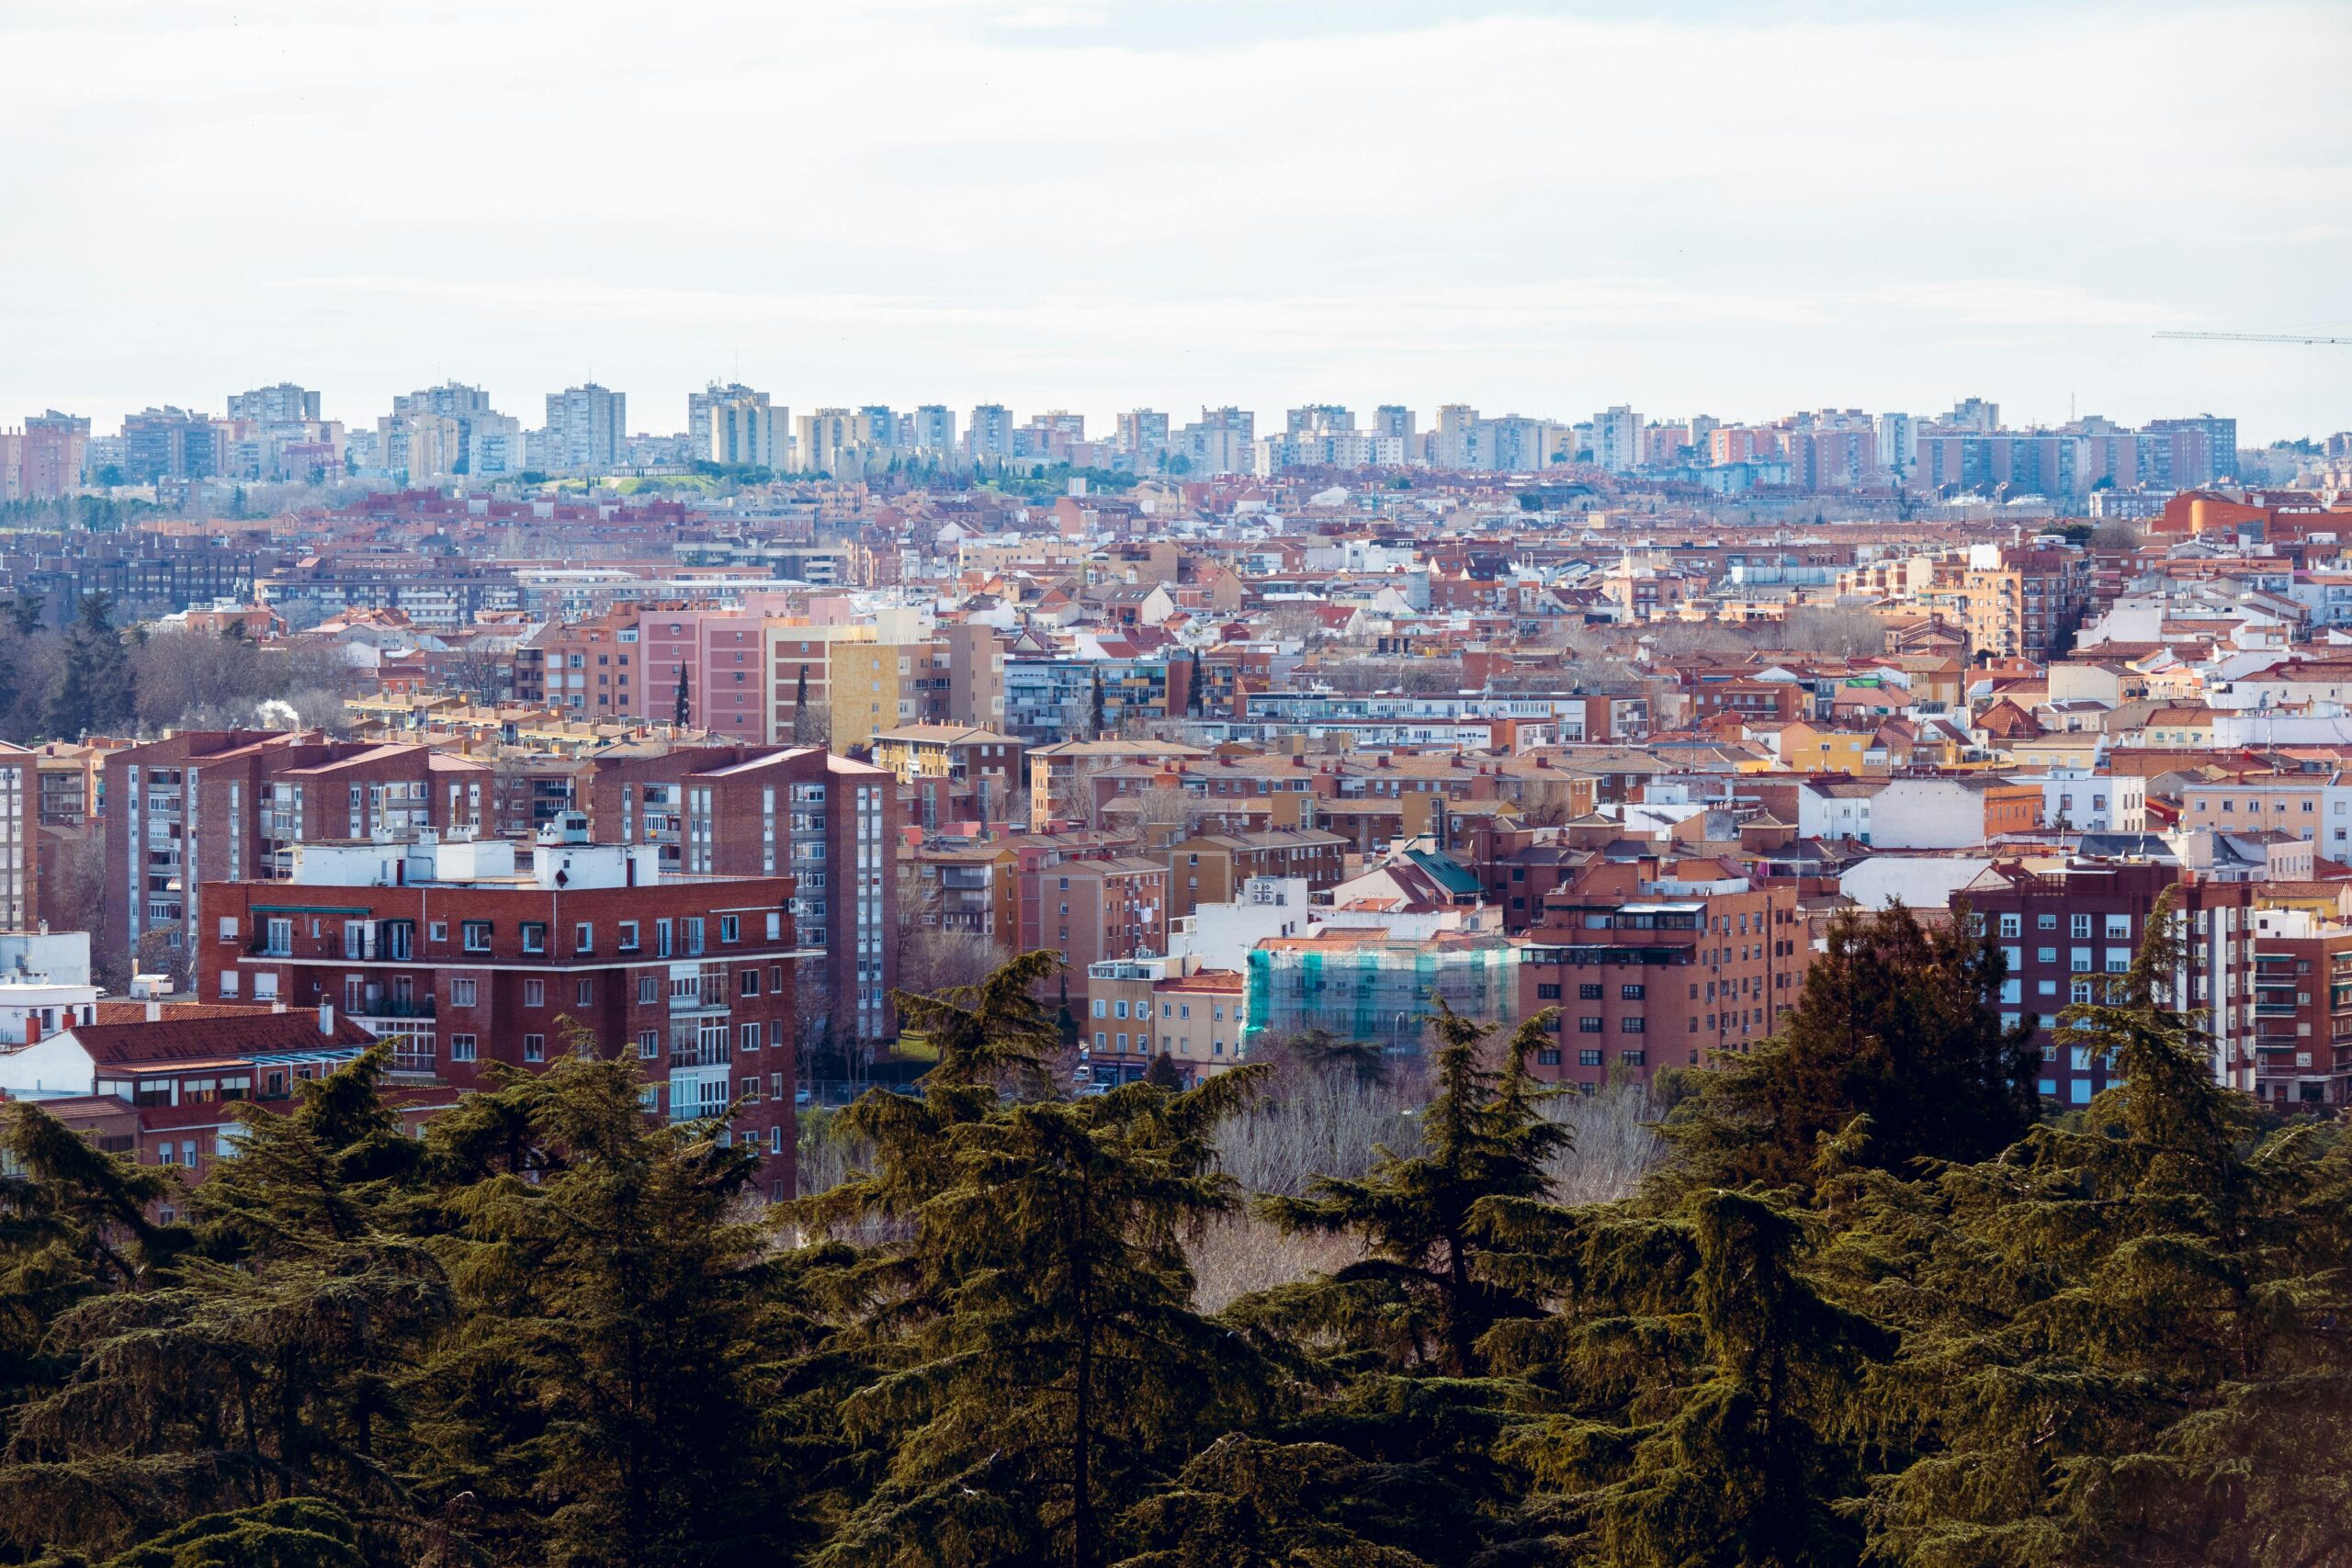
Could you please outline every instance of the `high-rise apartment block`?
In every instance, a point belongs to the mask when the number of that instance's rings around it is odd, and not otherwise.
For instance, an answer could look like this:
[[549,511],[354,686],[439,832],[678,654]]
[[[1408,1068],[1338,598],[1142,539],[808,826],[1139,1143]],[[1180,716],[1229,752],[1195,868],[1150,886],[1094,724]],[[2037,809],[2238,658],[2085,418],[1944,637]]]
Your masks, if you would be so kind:
[[1597,466],[1610,472],[1629,472],[1642,461],[1642,417],[1628,405],[1617,405],[1593,416],[1592,437],[1593,460]]
[[541,435],[543,466],[548,471],[594,472],[619,465],[626,438],[626,395],[591,383],[546,395],[547,424]]
[[763,749],[683,748],[660,756],[614,762],[597,769],[591,818],[596,839],[627,846],[654,846],[659,866],[689,876],[795,876],[792,906],[802,947],[825,953],[802,971],[802,1037],[806,1042],[830,1020],[838,1038],[865,1042],[887,1038],[894,1026],[889,993],[897,980],[897,880],[893,857],[898,811],[896,779],[888,772],[814,748]]

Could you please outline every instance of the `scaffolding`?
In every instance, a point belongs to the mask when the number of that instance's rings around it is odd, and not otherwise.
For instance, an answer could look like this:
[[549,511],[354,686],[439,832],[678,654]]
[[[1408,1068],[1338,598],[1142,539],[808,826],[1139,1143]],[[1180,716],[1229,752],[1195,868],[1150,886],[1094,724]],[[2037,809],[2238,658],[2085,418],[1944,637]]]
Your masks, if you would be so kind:
[[1498,935],[1416,940],[1318,938],[1263,942],[1248,954],[1246,1040],[1319,1028],[1345,1039],[1378,1043],[1388,1053],[1416,1053],[1422,1048],[1425,1026],[1441,999],[1457,1014],[1506,1022],[1517,1014],[1519,947]]

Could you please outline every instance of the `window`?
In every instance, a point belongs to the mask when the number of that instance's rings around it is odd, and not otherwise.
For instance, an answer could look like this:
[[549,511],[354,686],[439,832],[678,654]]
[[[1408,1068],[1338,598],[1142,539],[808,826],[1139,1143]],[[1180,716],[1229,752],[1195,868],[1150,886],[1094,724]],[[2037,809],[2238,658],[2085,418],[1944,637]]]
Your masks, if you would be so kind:
[[473,1008],[476,1004],[476,980],[470,977],[452,978],[450,985],[450,999],[452,1007]]
[[539,1033],[526,1033],[523,1038],[523,1059],[527,1063],[538,1063],[544,1061],[544,1035]]
[[660,1000],[660,977],[650,975],[639,976],[638,988],[638,1001],[639,1005],[654,1005]]
[[492,947],[492,922],[470,920],[462,923],[463,950],[471,953],[488,953]]
[[2128,940],[2132,933],[2132,917],[2127,914],[2109,914],[2105,919],[2105,936],[2111,940],[2120,939]]
[[2036,927],[2037,931],[2054,931],[2057,928],[2057,916],[2053,913],[2044,912],[2037,915]]
[[594,981],[588,978],[582,978],[577,982],[576,992],[576,1005],[584,1008],[593,1005]]
[[740,917],[729,915],[719,918],[719,940],[726,943],[732,943],[739,941],[741,925]]
[[220,917],[219,923],[219,940],[225,942],[234,942],[239,936],[239,919],[235,917]]
[[1562,987],[1557,984],[1539,983],[1536,988],[1538,1000],[1556,1000],[1561,998]]
[[521,927],[521,938],[522,951],[526,953],[544,953],[547,950],[547,925],[543,922],[524,922]]
[[1600,1016],[1586,1015],[1578,1018],[1578,1031],[1583,1033],[1601,1033],[1603,1021]]
[[1645,986],[1641,983],[1629,983],[1621,986],[1621,999],[1636,1000],[1644,999],[1645,996]]
[[660,1032],[653,1030],[640,1031],[638,1040],[640,1059],[651,1060],[658,1058],[660,1052]]
[[455,1033],[450,1036],[450,1061],[460,1063],[471,1063],[476,1060],[477,1038],[472,1033]]
[[617,948],[622,953],[632,953],[639,950],[639,922],[636,920],[620,920],[618,924]]
[[748,968],[739,975],[739,994],[745,998],[757,998],[761,993],[760,974],[757,968]]
[[594,946],[594,928],[592,922],[580,922],[575,924],[574,947],[577,954],[593,954]]
[[1627,1034],[1640,1034],[1645,1032],[1645,1019],[1641,1016],[1621,1018],[1621,1032]]
[[533,978],[525,980],[523,984],[523,994],[524,1005],[528,1008],[537,1008],[545,1006],[545,982],[541,979]]
[[1586,1067],[1597,1067],[1603,1065],[1604,1057],[1603,1052],[1598,1049],[1581,1049],[1578,1053],[1578,1066]]
[[1998,934],[2003,937],[2015,937],[2020,934],[2021,917],[2018,913],[2010,912],[1998,915]]
[[428,923],[428,939],[435,942],[446,942],[448,936],[448,927],[447,921],[433,921]]
[[2070,935],[2076,939],[2088,939],[2092,934],[2092,924],[2093,917],[2086,913],[2075,913],[2070,916]]
[[1107,1016],[1108,1005],[1104,998],[1095,998],[1092,1003],[1092,1016],[1099,1019]]
[[741,1048],[745,1051],[757,1052],[763,1045],[763,1027],[758,1021],[741,1024]]
[[1603,986],[1597,984],[1579,984],[1577,989],[1578,1000],[1600,1000],[1603,995]]
[[1557,1048],[1543,1048],[1538,1050],[1537,1058],[1538,1064],[1544,1066],[1558,1066],[1561,1060],[1561,1051]]
[[1620,1058],[1622,1065],[1634,1066],[1645,1065],[1645,1050],[1638,1048],[1621,1050]]

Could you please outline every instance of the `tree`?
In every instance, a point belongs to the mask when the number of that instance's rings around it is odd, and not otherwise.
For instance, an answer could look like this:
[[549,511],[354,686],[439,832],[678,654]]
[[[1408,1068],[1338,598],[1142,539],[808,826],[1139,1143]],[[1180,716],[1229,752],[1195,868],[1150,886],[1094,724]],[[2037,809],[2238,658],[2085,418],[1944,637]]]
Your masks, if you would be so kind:
[[1091,670],[1091,692],[1087,739],[1102,739],[1106,732],[1104,684],[1099,664]]
[[2005,967],[1999,950],[1962,910],[1950,927],[1930,930],[1900,904],[1876,915],[1845,910],[1837,917],[1779,1032],[1753,1051],[1691,1076],[1693,1092],[1672,1111],[1663,1127],[1674,1152],[1656,1179],[1672,1190],[1756,1182],[1776,1187],[1808,1182],[1821,1138],[1840,1133],[1857,1113],[1870,1117],[1869,1158],[1884,1168],[1904,1169],[1916,1158],[1974,1160],[1989,1157],[2021,1135],[2038,1114],[2032,1019],[2005,1031],[1988,1003],[1998,992]]
[[134,711],[135,691],[129,656],[120,632],[112,625],[112,597],[96,592],[80,599],[75,624],[65,636],[63,675],[50,701],[45,725],[51,736],[75,740],[87,734],[124,727]]
[[1335,1444],[1279,1442],[1234,1433],[1224,1438],[1189,1462],[1173,1485],[1134,1507],[1122,1529],[1136,1550],[1117,1568],[1423,1568],[1429,1561],[1398,1542],[1425,1546],[1435,1558],[1451,1558],[1461,1543],[1434,1538],[1423,1495],[1401,1484],[1395,1466],[1367,1462]]
[[2352,1354],[2340,1331],[2352,1304],[2341,1263],[2352,1242],[2352,1149],[2307,1127],[2260,1135],[2253,1103],[2215,1082],[2203,1021],[2172,991],[2179,953],[2173,894],[2160,900],[2132,968],[2061,1015],[2060,1046],[2109,1055],[2111,1085],[2082,1112],[2037,1127],[2004,1155],[1915,1186],[1863,1178],[1846,1183],[1856,1217],[1841,1247],[1858,1284],[1885,1300],[1905,1328],[1903,1353],[1858,1413],[1860,1428],[1893,1454],[1863,1512],[1872,1551],[1883,1561],[1998,1562],[2037,1568],[2084,1562],[2278,1568],[2345,1561],[2352,1546],[2339,1445],[2352,1436]]
[[1190,1226],[1238,1206],[1231,1179],[1212,1171],[1214,1125],[1247,1093],[1251,1069],[1239,1068],[1180,1095],[1140,1083],[1083,1101],[1035,1101],[1001,1107],[948,1131],[946,1184],[919,1210],[907,1258],[917,1297],[932,1308],[879,1357],[884,1373],[844,1401],[841,1415],[853,1438],[881,1446],[888,1466],[816,1561],[828,1568],[925,1560],[976,1565],[1053,1561],[1090,1568],[1107,1562],[1111,1521],[1193,1452],[1196,1439],[1246,1417],[1264,1383],[1261,1371],[1240,1340],[1193,1312],[1182,1238]]
[[369,1520],[388,1546],[416,1524],[409,1494],[391,1460],[401,1421],[395,1382],[450,1313],[448,1283],[427,1249],[379,1224],[381,1187],[413,1155],[376,1096],[384,1057],[378,1050],[322,1081],[307,1083],[289,1115],[238,1107],[242,1137],[187,1201],[197,1218],[197,1246],[148,1290],[95,1296],[62,1312],[51,1325],[51,1341],[76,1363],[58,1387],[13,1412],[8,1462],[0,1463],[0,1531],[20,1544],[114,1549],[203,1511],[319,1496]]
[[0,1177],[0,1402],[11,1404],[54,1385],[72,1367],[43,1343],[49,1330],[70,1308],[93,1296],[132,1291],[150,1282],[188,1243],[186,1227],[159,1225],[147,1217],[151,1207],[176,1190],[160,1168],[143,1168],[99,1152],[36,1103],[22,1100],[0,1111],[0,1145],[8,1168]]
[[1538,1314],[1540,1302],[1484,1275],[1480,1263],[1490,1239],[1479,1205],[1489,1199],[1536,1199],[1549,1192],[1544,1163],[1566,1146],[1569,1131],[1539,1112],[1542,1094],[1527,1072],[1526,1055],[1548,1043],[1556,1010],[1546,1010],[1521,1025],[1504,1048],[1505,1065],[1499,1074],[1478,1061],[1488,1028],[1453,1012],[1441,998],[1432,1026],[1438,1037],[1434,1096],[1425,1116],[1424,1153],[1385,1156],[1363,1179],[1317,1179],[1307,1196],[1261,1199],[1256,1211],[1285,1232],[1346,1233],[1362,1238],[1367,1257],[1329,1276],[1270,1293],[1254,1309],[1258,1316],[1297,1332],[1334,1336],[1359,1350],[1376,1352],[1394,1368],[1475,1378],[1485,1371],[1479,1339],[1499,1321]]
[[681,660],[673,696],[673,722],[683,729],[691,723],[691,696],[689,665]]
[[507,1069],[461,1114],[435,1122],[425,1141],[431,1209],[454,1222],[442,1244],[465,1316],[407,1384],[420,1409],[419,1492],[438,1507],[464,1502],[504,1562],[586,1565],[655,1565],[780,1560],[800,1531],[792,1474],[777,1461],[773,1367],[797,1348],[797,1325],[772,1236],[739,1212],[757,1168],[756,1153],[723,1145],[707,1123],[648,1121],[635,1060],[595,1058],[593,1036],[573,1026],[567,1053],[539,1077]]
[[10,623],[19,637],[32,637],[45,626],[46,598],[27,588],[18,587],[8,607]]
[[343,1510],[311,1498],[297,1498],[230,1512],[205,1514],[158,1535],[110,1560],[107,1568],[367,1568],[368,1559],[359,1549],[357,1532]]
[[1772,1199],[1711,1189],[1690,1194],[1674,1217],[1654,1222],[1576,1213],[1497,1215],[1498,1231],[1524,1241],[1549,1226],[1549,1264],[1525,1268],[1521,1276],[1563,1305],[1555,1319],[1510,1325],[1495,1336],[1496,1361],[1544,1392],[1555,1413],[1504,1435],[1500,1457],[1526,1467],[1533,1487],[1523,1522],[1552,1561],[1613,1568],[1678,1568],[1699,1562],[1734,1568],[1831,1568],[1859,1561],[1862,1533],[1840,1510],[1861,1492],[1860,1463],[1840,1439],[1844,1408],[1886,1337],[1869,1320],[1833,1304],[1804,1272],[1804,1224]]

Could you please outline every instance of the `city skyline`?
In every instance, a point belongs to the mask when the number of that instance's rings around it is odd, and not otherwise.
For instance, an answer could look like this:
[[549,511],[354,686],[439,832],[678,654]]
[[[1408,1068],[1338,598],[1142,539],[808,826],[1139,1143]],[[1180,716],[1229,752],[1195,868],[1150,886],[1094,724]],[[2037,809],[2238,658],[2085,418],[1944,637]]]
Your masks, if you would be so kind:
[[[780,400],[1068,406],[1104,421],[1122,407],[1449,400],[1551,416],[1613,404],[1736,418],[1807,406],[1928,408],[1973,391],[2001,398],[2019,424],[2229,404],[2252,441],[2317,434],[2352,423],[2352,373],[2340,350],[2155,342],[2158,329],[2344,332],[2352,230],[2324,206],[2352,164],[2352,131],[2319,94],[2280,94],[2247,117],[2209,82],[2250,36],[2288,39],[2312,68],[2352,58],[2352,22],[2339,6],[2174,5],[2123,27],[2103,7],[1913,15],[1826,20],[1802,8],[1691,6],[1635,22],[1553,6],[1476,7],[1434,23],[1395,6],[1284,8],[909,5],[782,12],[722,5],[656,20],[621,8],[514,3],[427,28],[284,7],[19,6],[0,29],[0,127],[43,152],[0,176],[25,244],[0,264],[0,409],[131,410],[286,378],[328,389],[343,419],[454,377],[514,406],[592,378],[657,412],[717,376],[773,388]],[[2120,118],[2109,95],[2047,91],[2052,82],[2117,82],[2165,114]]]

